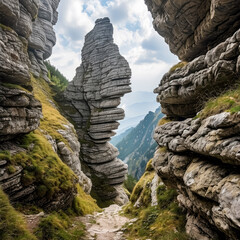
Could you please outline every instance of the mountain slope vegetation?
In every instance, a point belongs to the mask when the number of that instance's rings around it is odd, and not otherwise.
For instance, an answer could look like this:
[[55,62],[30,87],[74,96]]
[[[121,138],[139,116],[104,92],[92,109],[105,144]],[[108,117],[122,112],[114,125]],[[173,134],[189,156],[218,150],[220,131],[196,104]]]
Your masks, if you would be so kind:
[[120,153],[118,157],[128,164],[129,170],[129,174],[138,179],[139,179],[144,172],[145,167],[148,160],[152,158],[154,152],[157,145],[153,139],[153,135],[155,127],[160,119],[164,116],[161,112],[160,106],[154,113],[150,111],[140,123],[125,137],[116,146]]

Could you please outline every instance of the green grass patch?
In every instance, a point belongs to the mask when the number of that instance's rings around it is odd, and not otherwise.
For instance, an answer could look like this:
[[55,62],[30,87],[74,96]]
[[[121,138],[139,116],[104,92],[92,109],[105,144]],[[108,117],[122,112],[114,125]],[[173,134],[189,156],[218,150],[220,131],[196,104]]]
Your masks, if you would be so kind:
[[[145,174],[144,174],[136,185],[132,193],[130,200],[131,200],[124,208],[124,214],[129,217],[134,218],[136,217],[138,220],[132,224],[127,224],[125,233],[127,237],[127,239],[132,240],[136,239],[143,240],[148,238],[154,240],[187,240],[188,238],[185,232],[185,215],[179,207],[176,199],[177,193],[175,189],[169,189],[164,185],[160,184],[157,190],[157,194],[158,206],[151,206],[151,188],[150,184],[154,176],[154,169],[147,165]],[[140,197],[142,203],[139,208],[133,206]],[[149,161],[149,165],[151,165],[151,161]]]
[[196,117],[197,118],[201,118],[203,119],[208,117],[225,111],[225,112],[236,113],[240,111],[240,85],[238,85],[235,90],[230,90],[222,94],[218,97],[210,99],[207,103],[206,101],[204,108],[201,111]]
[[187,65],[188,62],[184,61],[183,61],[181,62],[180,62],[170,68],[169,72],[171,73],[175,71],[176,69],[181,68],[182,68],[186,65]]
[[161,119],[160,119],[157,125],[157,126],[161,126],[169,122],[171,122],[171,119],[170,119],[166,117],[165,117]]
[[80,222],[73,222],[73,218],[71,218],[62,211],[58,211],[60,212],[55,212],[42,219],[35,233],[39,240],[82,240],[85,234],[85,226]]
[[78,185],[77,187],[78,193],[73,202],[73,204],[72,208],[75,213],[79,215],[82,215],[91,214],[94,212],[102,210],[98,207],[98,206],[95,199],[94,199],[89,195],[84,192],[82,188]]
[[9,240],[36,240],[35,236],[32,235],[28,230],[21,214],[16,211],[10,204],[8,198],[0,188],[0,239]]
[[1,83],[2,85],[3,86],[7,88],[13,89],[17,89],[22,90],[29,93],[29,90],[28,90],[21,86],[16,84],[6,83]]
[[14,30],[12,28],[1,23],[0,22],[0,27],[5,31],[14,32]]
[[48,133],[54,139],[58,142],[63,142],[68,146],[69,146],[68,142],[57,130],[61,129],[65,130],[64,124],[65,125],[69,123],[66,118],[62,116],[56,107],[57,107],[57,105],[53,98],[55,93],[54,93],[49,85],[45,80],[41,79],[37,79],[37,81],[33,76],[31,79],[33,84],[34,94],[35,97],[41,102],[42,106],[42,111],[43,117],[40,122],[40,128]]
[[124,186],[130,194],[131,193],[132,193],[133,190],[137,182],[137,181],[133,176],[129,175],[128,174],[124,182]]
[[39,198],[46,197],[51,200],[54,196],[54,195],[61,191],[67,191],[74,188],[75,183],[77,178],[69,167],[63,163],[56,153],[53,150],[51,145],[40,130],[36,130],[18,139],[21,146],[27,150],[11,156],[9,153],[4,153],[8,160],[11,164],[8,168],[8,170],[13,171],[14,167],[15,166],[19,165],[23,167],[22,184],[26,186],[30,185],[34,183],[37,187],[36,191],[39,197]]

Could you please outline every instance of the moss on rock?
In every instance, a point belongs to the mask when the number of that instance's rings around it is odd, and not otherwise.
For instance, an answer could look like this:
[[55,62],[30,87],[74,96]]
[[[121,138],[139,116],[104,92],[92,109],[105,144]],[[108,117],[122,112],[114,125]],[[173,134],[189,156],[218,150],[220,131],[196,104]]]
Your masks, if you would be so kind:
[[[151,159],[147,166],[144,174],[136,185],[132,193],[129,204],[124,208],[124,214],[130,217],[135,217],[138,219],[132,224],[127,225],[125,233],[129,240],[137,239],[142,240],[148,238],[154,240],[187,240],[188,238],[185,232],[185,215],[179,207],[176,199],[177,193],[175,189],[168,189],[162,182],[158,187],[157,192],[157,196],[158,202],[157,206],[151,206],[151,183],[155,174],[154,170],[151,166]],[[140,205],[135,203],[141,201]]]
[[16,211],[10,204],[8,198],[0,188],[0,239],[9,240],[36,240],[36,237],[28,231],[28,230],[21,214]]

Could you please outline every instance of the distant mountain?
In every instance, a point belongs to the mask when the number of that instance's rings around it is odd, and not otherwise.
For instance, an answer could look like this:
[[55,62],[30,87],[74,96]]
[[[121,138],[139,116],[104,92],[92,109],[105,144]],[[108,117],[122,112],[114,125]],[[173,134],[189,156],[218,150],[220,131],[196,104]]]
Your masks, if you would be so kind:
[[126,118],[123,120],[119,121],[120,125],[116,131],[117,133],[116,137],[117,136],[122,133],[123,133],[130,128],[136,127],[141,120],[143,119],[146,114],[145,112],[145,114],[138,116],[130,118]]
[[125,119],[121,121],[120,120],[120,125],[117,131],[116,130],[117,134],[120,134],[132,127],[135,127],[144,117],[149,111],[154,111],[159,105],[156,101],[156,95],[155,95],[151,92],[145,92],[143,91],[139,92],[133,92],[124,96],[121,101],[120,109],[122,107],[125,111]]
[[161,112],[160,106],[155,112],[149,112],[140,123],[125,136],[116,146],[120,153],[119,158],[128,164],[129,168],[129,174],[133,176],[138,179],[139,179],[144,172],[145,166],[149,159],[153,157],[154,152],[157,145],[154,140],[153,137],[154,130],[159,120],[164,116]]
[[117,135],[113,137],[112,138],[110,142],[112,144],[115,146],[126,136],[130,133],[132,129],[135,129],[132,127],[128,129],[122,133]]

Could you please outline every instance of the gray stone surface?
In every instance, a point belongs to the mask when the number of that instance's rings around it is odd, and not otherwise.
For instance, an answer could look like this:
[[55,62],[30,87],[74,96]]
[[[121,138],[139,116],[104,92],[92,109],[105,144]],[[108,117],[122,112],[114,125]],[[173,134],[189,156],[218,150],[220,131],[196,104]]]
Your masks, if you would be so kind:
[[[18,136],[28,133],[36,129],[43,132],[39,127],[40,120],[42,117],[42,107],[40,102],[33,97],[30,72],[36,77],[40,76],[48,80],[47,75],[47,70],[43,62],[47,58],[51,55],[52,48],[55,43],[56,39],[53,27],[57,20],[57,8],[60,0],[0,0],[0,88],[0,151],[10,151],[13,155],[27,150],[18,147]],[[35,183],[25,186],[22,179],[25,171],[24,167],[16,166],[16,171],[12,174],[9,173],[8,168],[10,164],[8,159],[0,159],[0,184],[3,189],[9,196],[12,202],[19,202],[32,203],[45,208],[49,211],[55,209],[68,207],[76,194],[76,188],[74,187],[65,192],[61,192],[57,194],[50,200],[45,197],[40,199],[36,191],[39,186]],[[85,191],[89,193],[91,189],[91,180],[82,172],[79,157],[80,146],[73,126],[69,122],[63,129],[59,129],[59,132],[65,140],[64,142],[55,139],[46,132],[44,132],[45,137],[52,145],[54,151],[58,154],[62,161],[68,165],[78,177],[78,181]],[[29,148],[33,147],[35,143],[31,143]],[[9,140],[12,142],[5,142]]]
[[171,117],[190,117],[195,116],[196,113],[201,110],[203,103],[210,98],[218,95],[237,82],[239,77],[238,63],[237,59],[240,54],[239,46],[240,42],[240,30],[238,30],[230,37],[209,51],[204,55],[199,56],[184,66],[173,71],[170,71],[164,75],[158,87],[153,91],[158,94],[157,101],[161,103],[163,113],[164,113]]
[[15,32],[9,28],[4,27],[0,25],[0,48],[1,52],[0,57],[0,82],[15,83],[23,85],[28,85],[30,81],[29,66],[30,62],[29,61],[27,52],[23,42],[19,38],[16,32]]
[[153,18],[153,25],[155,29],[160,35],[164,37],[169,46],[171,51],[178,56],[181,60],[185,60],[189,61],[205,53],[210,49],[219,43],[222,42],[239,28],[240,20],[240,5],[238,0],[210,0],[206,1],[198,0],[194,1],[186,0],[176,1],[168,0],[164,1],[158,0],[144,0]]
[[32,94],[26,92],[26,91],[15,88],[11,88],[5,87],[0,84],[0,142],[8,140],[13,138],[20,134],[24,133],[28,133],[36,129],[39,125],[40,121],[40,117],[42,116],[41,107],[41,103],[32,96]]
[[173,187],[177,187],[180,193],[178,200],[188,211],[187,223],[186,230],[193,239],[213,239],[219,236],[223,233],[230,239],[238,239],[240,231],[240,222],[238,209],[240,209],[240,183],[240,174],[238,170],[239,163],[240,139],[239,137],[240,131],[239,125],[240,121],[239,113],[232,114],[224,112],[217,115],[211,116],[203,120],[197,119],[196,120],[188,119],[181,121],[172,121],[156,128],[154,137],[160,148],[156,151],[153,162],[153,166],[165,184]]
[[[124,177],[127,172],[127,166],[117,158],[118,154],[118,150],[108,142],[114,134],[113,130],[117,128],[119,124],[117,121],[124,118],[124,110],[116,107],[120,104],[120,97],[131,91],[130,84],[131,71],[127,62],[119,53],[118,47],[113,42],[113,27],[108,18],[97,19],[94,29],[86,35],[84,46],[82,50],[82,63],[76,71],[76,75],[68,87],[64,94],[65,100],[63,108],[68,116],[74,121],[81,144],[81,154],[82,160],[89,166],[91,178],[95,176],[100,179],[104,180],[104,184],[111,185],[119,185],[124,181]],[[99,186],[93,186],[98,192],[107,191],[103,189],[99,190]],[[116,191],[112,191],[112,198],[116,198]],[[110,198],[111,193],[106,194]]]
[[211,98],[216,97],[230,89],[235,89],[239,81],[240,67],[240,33],[239,29],[240,25],[239,15],[240,2],[230,0],[190,1],[186,0],[178,1],[144,0],[152,14],[154,27],[165,39],[173,53],[177,54],[180,60],[189,61],[177,66],[164,75],[159,85],[154,92],[158,94],[157,101],[161,103],[162,110],[172,121],[156,128],[154,137],[159,146],[154,156],[153,165],[156,171],[166,185],[177,188],[179,194],[178,201],[187,211],[187,218],[186,231],[191,239],[197,240],[202,239],[239,239],[240,234],[239,203],[240,190],[239,186],[240,176],[239,168],[240,160],[240,117],[239,112],[234,113],[224,112],[203,119],[193,118],[203,107],[205,102]]

